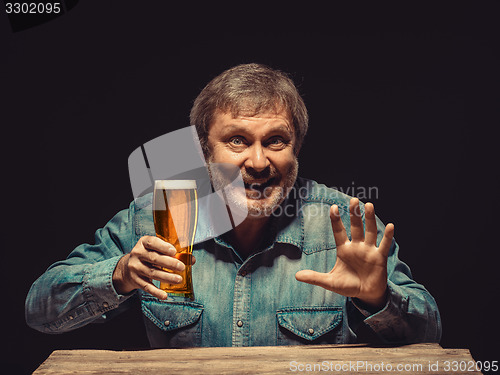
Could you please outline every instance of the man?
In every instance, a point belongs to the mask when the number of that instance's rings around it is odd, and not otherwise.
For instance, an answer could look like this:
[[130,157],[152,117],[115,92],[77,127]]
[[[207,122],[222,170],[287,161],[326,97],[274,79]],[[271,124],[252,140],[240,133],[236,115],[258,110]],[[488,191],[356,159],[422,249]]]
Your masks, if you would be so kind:
[[[248,209],[248,215],[244,221],[228,233],[200,242],[194,249],[193,281],[196,297],[195,301],[176,301],[156,286],[155,282],[180,283],[180,276],[161,269],[183,270],[184,264],[173,257],[176,248],[155,236],[152,220],[150,195],[133,202],[128,209],[119,213],[103,228],[97,231],[95,245],[81,244],[63,261],[55,263],[33,284],[26,301],[26,320],[32,328],[51,333],[64,332],[117,313],[127,306],[126,300],[135,295],[140,298],[146,329],[152,347],[279,345],[356,342],[359,327],[367,326],[383,341],[394,343],[439,341],[441,333],[440,317],[435,301],[425,288],[412,280],[409,268],[398,259],[398,246],[393,239],[394,225],[384,226],[376,216],[372,203],[363,205],[356,199],[314,182],[298,178],[298,154],[308,126],[308,118],[305,106],[292,81],[283,73],[258,64],[245,64],[229,69],[211,81],[198,96],[191,111],[191,123],[195,125],[207,163],[229,163],[239,168],[246,189],[229,192],[228,199],[232,204]],[[224,184],[224,178],[211,168],[209,172],[215,189]]]

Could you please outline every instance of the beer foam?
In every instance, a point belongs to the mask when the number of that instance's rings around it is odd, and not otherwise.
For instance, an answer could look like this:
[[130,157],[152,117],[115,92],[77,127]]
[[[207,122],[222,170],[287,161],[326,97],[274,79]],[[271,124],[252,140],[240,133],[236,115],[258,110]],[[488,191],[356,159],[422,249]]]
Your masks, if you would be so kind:
[[168,189],[172,190],[189,189],[197,189],[196,180],[155,180],[155,189]]

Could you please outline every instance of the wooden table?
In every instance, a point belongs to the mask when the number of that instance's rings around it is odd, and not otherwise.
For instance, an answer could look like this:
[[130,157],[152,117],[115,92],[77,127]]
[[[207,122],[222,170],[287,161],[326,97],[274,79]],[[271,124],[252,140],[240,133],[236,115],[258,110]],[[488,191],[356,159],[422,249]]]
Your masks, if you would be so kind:
[[480,373],[476,368],[476,363],[467,349],[444,349],[437,344],[415,344],[397,347],[378,347],[363,345],[336,345],[218,348],[163,349],[149,350],[125,351],[91,350],[56,350],[49,357],[34,373],[35,375],[50,374],[168,374],[244,374],[331,373],[376,374],[391,372],[395,374],[467,374]]

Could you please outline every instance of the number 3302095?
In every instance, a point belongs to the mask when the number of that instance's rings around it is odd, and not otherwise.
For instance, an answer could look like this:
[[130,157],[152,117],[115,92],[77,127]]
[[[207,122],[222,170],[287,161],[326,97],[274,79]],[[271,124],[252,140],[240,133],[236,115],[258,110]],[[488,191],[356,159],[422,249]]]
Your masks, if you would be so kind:
[[59,2],[51,3],[21,3],[15,2],[17,3],[13,3],[7,2],[9,3],[5,3],[6,9],[6,14],[30,14],[53,13],[61,13],[61,7]]

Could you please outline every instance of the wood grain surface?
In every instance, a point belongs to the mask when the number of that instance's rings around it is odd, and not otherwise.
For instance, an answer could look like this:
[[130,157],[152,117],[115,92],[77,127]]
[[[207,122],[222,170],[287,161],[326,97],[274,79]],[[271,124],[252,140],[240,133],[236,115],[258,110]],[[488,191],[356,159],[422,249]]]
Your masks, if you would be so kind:
[[329,373],[378,374],[383,373],[406,374],[478,374],[475,362],[467,349],[444,349],[437,344],[415,344],[395,347],[378,347],[363,345],[328,345],[306,346],[192,348],[186,349],[164,349],[129,351],[87,350],[56,350],[49,357],[34,373],[35,375],[52,374],[196,374],[273,374],[296,373]]

